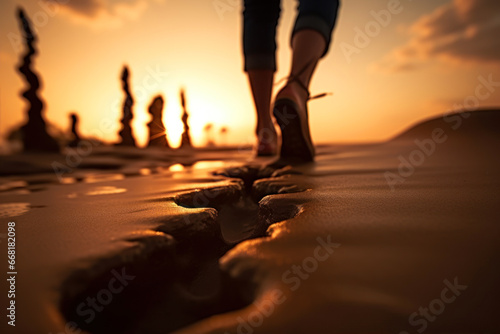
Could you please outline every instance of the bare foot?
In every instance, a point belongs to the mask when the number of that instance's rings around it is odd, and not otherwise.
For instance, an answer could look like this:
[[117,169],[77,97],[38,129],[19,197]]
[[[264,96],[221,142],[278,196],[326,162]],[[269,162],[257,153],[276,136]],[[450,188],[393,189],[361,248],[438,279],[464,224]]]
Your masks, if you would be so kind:
[[270,120],[266,125],[259,124],[256,131],[257,138],[258,142],[257,147],[257,156],[272,156],[277,155],[278,151],[278,138],[277,133],[275,129],[274,123]]

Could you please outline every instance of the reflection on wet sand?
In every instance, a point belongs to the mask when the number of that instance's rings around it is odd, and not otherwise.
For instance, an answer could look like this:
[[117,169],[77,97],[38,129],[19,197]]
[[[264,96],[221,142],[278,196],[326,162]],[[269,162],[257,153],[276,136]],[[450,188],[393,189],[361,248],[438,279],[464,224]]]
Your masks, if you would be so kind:
[[108,195],[124,193],[128,190],[124,188],[120,188],[113,186],[101,186],[99,187],[95,187],[83,193],[73,192],[67,195],[67,197],[72,199],[75,198],[79,197],[82,195],[92,196],[99,195]]
[[84,178],[84,182],[87,183],[95,183],[99,182],[110,181],[122,180],[126,177],[122,174],[118,173],[115,173],[111,174],[89,174]]
[[227,166],[227,162],[226,162],[219,160],[216,160],[212,161],[199,161],[193,164],[192,169],[195,170],[215,169],[222,168],[226,166]]
[[184,171],[185,168],[184,167],[182,164],[177,163],[177,164],[172,165],[167,169],[171,172],[180,172]]
[[98,195],[103,195],[116,194],[123,193],[127,191],[125,188],[120,188],[112,186],[103,186],[101,187],[97,187],[87,192],[86,191],[86,195],[91,195],[89,196]]
[[29,211],[30,209],[30,203],[8,203],[4,204],[0,204],[0,218],[7,218],[19,216]]
[[20,189],[25,188],[29,185],[28,184],[26,181],[18,180],[20,181],[7,181],[6,183],[0,184],[0,192],[9,191],[16,189]]

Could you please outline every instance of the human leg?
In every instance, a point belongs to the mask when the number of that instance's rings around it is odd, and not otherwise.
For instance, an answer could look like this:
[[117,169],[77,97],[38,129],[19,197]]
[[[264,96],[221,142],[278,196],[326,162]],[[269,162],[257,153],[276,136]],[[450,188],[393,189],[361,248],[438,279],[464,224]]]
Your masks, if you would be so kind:
[[245,8],[243,14],[244,19],[243,40],[243,47],[245,66],[251,89],[257,116],[257,123],[256,132],[258,139],[258,155],[273,155],[277,153],[277,134],[271,116],[271,98],[274,76],[276,69],[276,61],[275,57],[276,47],[275,35],[280,13],[280,0],[245,0],[244,3]]
[[299,5],[297,18],[294,27],[291,41],[292,51],[292,63],[287,83],[277,94],[273,112],[282,131],[282,139],[281,156],[285,158],[296,159],[303,161],[313,161],[315,153],[309,130],[307,104],[309,97],[309,90],[310,82],[319,60],[327,53],[331,39],[331,35],[335,25],[339,4],[338,0],[302,0]]

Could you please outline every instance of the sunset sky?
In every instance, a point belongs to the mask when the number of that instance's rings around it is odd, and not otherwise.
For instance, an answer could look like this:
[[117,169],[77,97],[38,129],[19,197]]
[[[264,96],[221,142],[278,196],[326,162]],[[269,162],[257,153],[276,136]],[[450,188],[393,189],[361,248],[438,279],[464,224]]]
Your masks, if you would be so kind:
[[[242,0],[44,0],[40,1],[2,0],[0,4],[1,15],[0,64],[0,135],[4,136],[9,130],[23,122],[27,105],[19,95],[25,85],[15,68],[24,49],[16,16],[16,6],[23,6],[37,29],[39,54],[36,58],[34,68],[44,81],[41,95],[46,103],[45,115],[48,121],[64,129],[69,129],[69,113],[76,111],[81,117],[81,131],[83,135],[96,135],[108,141],[117,141],[123,96],[119,79],[122,66],[127,63],[131,71],[132,91],[136,101],[134,108],[134,132],[141,146],[146,143],[147,107],[155,95],[162,94],[166,100],[164,116],[168,137],[174,146],[179,144],[182,125],[180,118],[179,89],[185,87],[193,139],[196,145],[204,145],[203,126],[212,122],[217,133],[222,126],[228,126],[227,142],[235,145],[252,144],[255,114],[247,81],[243,71],[241,46]],[[310,102],[310,119],[314,142],[355,142],[387,139],[423,118],[442,114],[463,104],[479,101],[483,107],[500,105],[500,85],[478,88],[482,81],[500,82],[500,0],[401,0],[397,7],[397,0],[343,0],[331,51],[321,63],[312,83],[311,93],[334,92],[333,96]],[[279,50],[277,80],[287,75],[290,55],[289,37],[295,14],[296,1],[284,0],[278,38]],[[102,126],[103,119],[114,123],[112,130]]]

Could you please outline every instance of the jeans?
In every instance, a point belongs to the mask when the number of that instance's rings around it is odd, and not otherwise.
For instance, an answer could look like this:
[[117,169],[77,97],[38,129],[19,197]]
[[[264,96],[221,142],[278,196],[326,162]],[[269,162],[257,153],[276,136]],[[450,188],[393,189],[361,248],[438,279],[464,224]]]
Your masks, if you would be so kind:
[[[276,29],[280,15],[280,0],[244,0],[243,23],[243,38],[244,70],[247,71],[253,69],[270,69],[276,72],[276,42],[275,37],[276,33]],[[306,29],[311,29],[320,33],[324,38],[326,42],[326,47],[323,56],[327,53],[330,45],[332,32],[335,26],[340,0],[299,0],[298,13],[292,33],[292,38],[298,31]]]

